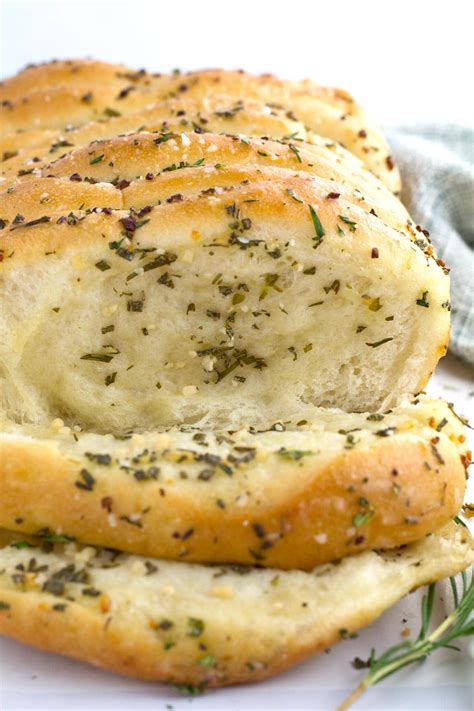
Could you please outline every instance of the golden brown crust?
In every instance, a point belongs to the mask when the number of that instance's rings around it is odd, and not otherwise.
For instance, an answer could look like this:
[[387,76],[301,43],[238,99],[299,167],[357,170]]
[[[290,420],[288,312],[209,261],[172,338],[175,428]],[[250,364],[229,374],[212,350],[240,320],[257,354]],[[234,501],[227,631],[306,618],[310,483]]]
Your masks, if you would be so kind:
[[[226,473],[209,463],[217,450],[213,438],[200,453],[191,435],[176,439],[165,436],[166,445],[157,448],[153,436],[139,438],[139,447],[113,449],[107,439],[98,437],[92,453],[83,454],[85,445],[76,447],[73,439],[27,439],[6,435],[0,445],[0,526],[32,534],[45,528],[65,533],[84,542],[162,558],[203,562],[223,562],[306,569],[367,549],[391,548],[416,540],[446,524],[459,510],[465,490],[465,471],[460,459],[462,429],[446,405],[427,401],[418,414],[416,405],[405,412],[396,410],[396,427],[389,419],[372,425],[372,434],[360,430],[347,446],[345,435],[335,435],[337,447],[332,439],[306,430],[298,449],[283,457],[288,435],[278,433],[270,444],[257,435],[237,442],[228,459],[221,452],[216,461],[225,461]],[[235,466],[231,463],[242,454],[242,444],[249,448],[249,461]],[[84,470],[94,478],[92,486],[84,486]],[[344,428],[343,413],[331,429]],[[186,461],[183,452],[194,452],[192,459]],[[436,430],[440,422],[446,422],[441,433]],[[202,432],[199,436],[205,439],[210,433]],[[106,455],[106,465],[98,463]]]
[[286,185],[286,195],[298,196],[294,191],[303,179],[310,185],[310,176],[314,176],[319,186],[337,205],[338,198],[349,201],[365,211],[374,213],[387,224],[415,239],[413,224],[403,205],[356,159],[346,151],[329,149],[322,143],[318,146],[302,143],[283,144],[261,139],[234,139],[223,135],[169,134],[175,137],[158,144],[163,134],[144,133],[106,141],[97,141],[84,148],[73,151],[63,158],[36,169],[34,173],[13,181],[5,180],[0,195],[0,215],[4,221],[12,222],[18,213],[27,221],[38,218],[46,213],[99,207],[140,208],[167,200],[172,195],[180,194],[189,197],[203,195],[206,190],[232,187],[265,181]]
[[[151,104],[184,94],[193,97],[203,97],[211,93],[225,94],[239,99],[246,97],[282,106],[316,133],[341,143],[357,155],[396,193],[400,188],[399,175],[384,139],[380,132],[368,123],[363,112],[348,94],[336,89],[321,87],[310,82],[283,82],[267,74],[258,77],[240,72],[217,70],[198,72],[180,76],[172,75],[142,75],[140,81],[122,86],[103,82],[112,73],[123,74],[123,68],[106,67],[98,62],[96,67],[89,65],[86,74],[98,75],[88,83],[77,83],[77,78],[82,81],[80,71],[74,74],[68,69],[38,67],[19,79],[19,87],[15,90],[15,77],[3,85],[2,115],[3,134],[20,129],[41,128],[63,128],[68,124],[78,125],[115,114],[131,114]],[[62,74],[62,84],[51,84],[51,71]],[[38,80],[38,84],[34,84],[34,75]]]
[[198,98],[181,97],[163,101],[156,105],[125,116],[110,117],[102,121],[93,121],[67,131],[47,129],[43,130],[34,129],[20,133],[10,133],[0,137],[1,174],[7,176],[22,174],[73,150],[96,140],[142,131],[185,132],[196,132],[202,135],[206,132],[250,136],[265,136],[281,140],[291,136],[297,139],[318,142],[323,141],[317,136],[309,135],[302,123],[289,118],[283,109],[272,107],[270,111],[264,103],[249,98],[238,102],[239,111],[235,111],[236,103],[235,97],[217,96]]
[[473,561],[472,542],[466,530],[448,529],[402,549],[386,554],[365,553],[344,559],[339,565],[304,573],[253,570],[242,576],[225,569],[216,569],[220,576],[213,580],[213,569],[158,561],[158,572],[149,577],[123,572],[120,567],[105,572],[89,568],[90,584],[100,589],[98,596],[81,595],[79,584],[67,584],[66,597],[57,597],[40,590],[33,572],[15,586],[6,577],[21,559],[26,567],[30,558],[35,557],[35,566],[54,563],[56,569],[75,558],[58,559],[56,554],[43,555],[37,549],[17,551],[13,556],[0,554],[4,574],[0,583],[0,631],[19,641],[84,661],[114,672],[151,681],[194,684],[207,688],[260,680],[277,673],[341,639],[341,629],[350,633],[374,620],[385,609],[416,587],[458,572]]
[[[258,139],[240,139],[214,134],[175,134],[168,132],[158,134],[144,133],[102,141],[96,141],[57,160],[35,168],[35,172],[15,181],[5,181],[0,196],[0,214],[3,220],[12,221],[18,212],[30,221],[48,212],[85,207],[108,207],[139,208],[163,201],[175,194],[196,195],[209,188],[230,187],[262,181],[287,181],[291,192],[293,178],[315,176],[332,200],[347,199],[366,211],[374,213],[389,225],[400,231],[414,233],[413,225],[405,208],[356,158],[346,151],[320,143],[316,145],[293,141],[288,144]],[[94,185],[95,181],[114,184],[106,187]]]

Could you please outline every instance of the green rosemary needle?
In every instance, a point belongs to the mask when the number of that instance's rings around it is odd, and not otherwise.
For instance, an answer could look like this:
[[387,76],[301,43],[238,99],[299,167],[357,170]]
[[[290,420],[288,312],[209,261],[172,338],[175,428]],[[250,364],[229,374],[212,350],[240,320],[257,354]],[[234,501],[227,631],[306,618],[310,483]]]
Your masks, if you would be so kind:
[[454,609],[440,625],[429,634],[429,630],[434,605],[436,584],[429,585],[427,593],[422,597],[421,616],[421,628],[417,640],[408,640],[392,647],[377,658],[373,648],[368,663],[368,672],[354,692],[339,706],[336,711],[346,711],[366,690],[407,665],[423,660],[434,651],[441,648],[459,650],[451,644],[456,639],[474,634],[474,621],[472,614],[474,607],[474,569],[469,575],[465,570],[461,574],[462,587],[458,584],[453,576],[449,578],[454,600]]

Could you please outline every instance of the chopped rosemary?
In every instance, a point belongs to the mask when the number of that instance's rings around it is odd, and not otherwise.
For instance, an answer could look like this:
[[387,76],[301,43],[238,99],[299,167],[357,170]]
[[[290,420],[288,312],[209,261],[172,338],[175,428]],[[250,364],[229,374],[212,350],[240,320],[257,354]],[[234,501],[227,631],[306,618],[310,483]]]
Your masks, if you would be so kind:
[[424,291],[421,298],[416,300],[416,304],[422,307],[429,308],[429,303],[427,299],[428,291]]
[[367,342],[366,345],[373,348],[376,348],[388,342],[393,340],[393,337],[388,337],[379,341],[370,343],[371,342]]
[[325,231],[317,214],[313,206],[309,204],[309,208],[311,216],[315,231],[315,236],[313,239],[318,242],[320,241],[325,234]]
[[339,705],[336,711],[346,711],[367,689],[408,665],[423,660],[436,650],[440,648],[458,650],[452,643],[456,639],[474,634],[474,621],[471,616],[474,605],[474,571],[469,575],[466,570],[461,573],[462,591],[454,577],[449,578],[453,595],[455,609],[441,623],[435,630],[428,634],[434,606],[436,583],[429,585],[427,592],[422,598],[421,611],[421,627],[418,637],[414,640],[408,640],[393,646],[377,658],[373,648],[367,664],[369,670],[359,685],[349,697]]
[[209,654],[202,657],[198,660],[198,664],[199,666],[210,667],[214,667],[217,665],[217,661],[215,657]]
[[277,452],[280,457],[286,460],[298,461],[304,457],[313,455],[313,451],[294,450],[290,450],[282,448]]
[[173,687],[181,693],[187,695],[191,696],[195,696],[199,695],[203,693],[203,688],[196,685],[190,684],[178,684]]
[[114,383],[117,375],[117,373],[116,371],[106,376],[105,381],[105,383],[106,387],[107,387]]
[[301,163],[302,161],[299,151],[293,144],[288,144],[289,149],[293,152],[296,157],[298,162]]
[[100,162],[104,159],[105,155],[103,154],[100,155],[90,160],[89,163],[90,165],[94,165]]
[[338,215],[339,219],[343,222],[349,226],[350,231],[354,232],[356,230],[357,224],[357,223],[351,220],[347,217],[342,215]]
[[113,359],[113,355],[105,353],[89,353],[81,356],[80,360],[87,360],[91,361],[109,363]]

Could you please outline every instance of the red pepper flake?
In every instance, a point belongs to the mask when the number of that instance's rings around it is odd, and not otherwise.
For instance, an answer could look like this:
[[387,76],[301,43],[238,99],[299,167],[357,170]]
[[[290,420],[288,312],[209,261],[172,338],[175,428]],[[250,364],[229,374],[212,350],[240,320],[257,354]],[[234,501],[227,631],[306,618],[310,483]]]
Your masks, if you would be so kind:
[[395,166],[394,160],[393,159],[391,155],[387,156],[385,161],[387,166],[389,170],[393,170]]
[[77,173],[73,173],[70,177],[70,181],[74,181],[78,182],[82,181],[81,175]]
[[184,200],[183,195],[178,193],[178,194],[171,195],[167,200],[167,203],[171,203],[180,202]]
[[379,258],[379,252],[378,248],[374,247],[371,251],[371,257],[372,259],[376,259]]
[[340,197],[340,193],[336,192],[331,192],[325,197],[328,199],[333,200],[331,199],[336,199]]
[[415,228],[418,232],[421,232],[424,236],[428,238],[430,234],[428,230],[424,229],[421,225],[416,225]]
[[126,232],[131,232],[133,233],[136,229],[136,222],[133,217],[129,216],[122,218],[120,220]]
[[107,496],[101,499],[101,507],[105,509],[108,513],[111,513],[112,511],[113,500],[111,496]]
[[358,133],[358,136],[361,138],[366,138],[367,136],[367,131],[365,129],[361,129]]
[[130,92],[136,89],[136,87],[132,85],[130,85],[121,90],[118,95],[117,98],[119,100],[126,98]]
[[124,179],[122,179],[116,184],[116,188],[120,190],[124,190],[126,188],[130,185],[130,182]]

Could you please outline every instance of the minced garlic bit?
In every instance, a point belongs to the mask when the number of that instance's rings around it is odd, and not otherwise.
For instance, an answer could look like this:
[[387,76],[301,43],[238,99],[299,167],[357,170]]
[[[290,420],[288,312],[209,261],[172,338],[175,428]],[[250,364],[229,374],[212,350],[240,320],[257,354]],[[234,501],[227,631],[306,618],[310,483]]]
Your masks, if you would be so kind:
[[141,575],[145,575],[146,571],[146,569],[145,565],[142,561],[138,560],[134,560],[130,568],[131,573],[136,576]]
[[215,357],[209,356],[205,356],[202,360],[202,364],[204,369],[208,372],[212,372],[217,359]]
[[182,393],[184,396],[188,396],[196,394],[198,390],[197,386],[193,385],[187,385],[182,388]]
[[74,555],[74,559],[77,564],[83,564],[87,563],[95,556],[96,552],[94,548],[88,546],[79,551]]
[[327,534],[323,533],[318,534],[314,535],[314,539],[316,542],[317,543],[321,545],[325,544],[327,541]]
[[194,253],[190,250],[185,250],[183,253],[182,258],[181,258],[184,263],[190,264],[193,262],[194,258]]
[[51,422],[50,427],[51,429],[56,431],[59,432],[64,426],[64,421],[60,418],[56,418]]
[[160,448],[167,448],[170,446],[171,442],[171,437],[167,434],[160,434],[156,436],[155,441],[155,447]]

